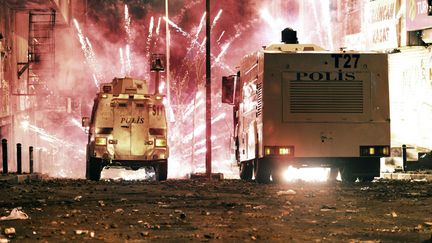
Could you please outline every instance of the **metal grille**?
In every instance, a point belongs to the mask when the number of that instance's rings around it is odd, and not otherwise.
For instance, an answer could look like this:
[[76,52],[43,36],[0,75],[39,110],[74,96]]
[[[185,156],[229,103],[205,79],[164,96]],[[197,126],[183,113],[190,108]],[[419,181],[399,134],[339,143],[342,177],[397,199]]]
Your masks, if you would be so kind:
[[257,83],[257,91],[256,89],[257,97],[257,111],[256,116],[259,117],[262,113],[262,83]]
[[307,81],[291,80],[289,84],[290,100],[290,112],[293,113],[363,113],[363,82],[360,80],[349,81],[343,80],[331,80]]

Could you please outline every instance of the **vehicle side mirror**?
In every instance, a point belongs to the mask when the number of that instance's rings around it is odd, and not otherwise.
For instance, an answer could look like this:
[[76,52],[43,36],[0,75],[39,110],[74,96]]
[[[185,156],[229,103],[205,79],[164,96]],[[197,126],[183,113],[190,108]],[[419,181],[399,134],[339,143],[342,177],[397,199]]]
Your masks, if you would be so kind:
[[237,76],[236,75],[233,75],[229,76],[223,76],[222,79],[222,103],[234,105],[235,98],[235,94],[236,88],[235,90],[237,80]]
[[89,127],[90,125],[90,121],[89,117],[82,117],[82,127]]

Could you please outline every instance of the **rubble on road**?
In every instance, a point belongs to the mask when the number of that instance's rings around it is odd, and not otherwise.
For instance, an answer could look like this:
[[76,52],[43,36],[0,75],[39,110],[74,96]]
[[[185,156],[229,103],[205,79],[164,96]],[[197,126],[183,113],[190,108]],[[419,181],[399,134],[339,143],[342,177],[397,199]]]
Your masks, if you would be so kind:
[[[235,180],[210,181],[192,180],[167,180],[162,183],[151,181],[130,182],[126,181],[105,181],[93,182],[82,180],[57,180],[18,184],[0,182],[0,195],[14,195],[0,198],[0,214],[9,215],[14,208],[22,207],[21,211],[31,213],[32,218],[27,220],[10,220],[0,221],[0,239],[35,242],[40,241],[58,242],[63,241],[90,241],[131,242],[209,241],[218,239],[229,242],[257,241],[264,242],[310,242],[314,241],[333,242],[367,242],[371,241],[392,242],[396,241],[411,242],[421,242],[429,239],[432,231],[432,182],[415,182],[380,179],[373,183],[361,182],[351,184],[337,183],[315,183],[295,182],[284,184],[260,184]],[[5,228],[14,228],[15,234],[5,234]],[[73,200],[80,195],[79,201]]]

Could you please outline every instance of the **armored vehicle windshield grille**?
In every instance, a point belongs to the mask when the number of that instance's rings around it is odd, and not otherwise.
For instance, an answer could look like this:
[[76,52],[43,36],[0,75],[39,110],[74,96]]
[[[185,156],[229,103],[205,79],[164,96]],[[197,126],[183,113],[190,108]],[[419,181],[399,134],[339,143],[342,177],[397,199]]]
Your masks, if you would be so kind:
[[348,81],[344,80],[323,80],[315,81],[311,80],[309,81],[291,80],[289,84],[290,102],[290,112],[293,113],[363,113],[363,102],[364,98],[363,89],[363,82],[360,80],[352,80]]

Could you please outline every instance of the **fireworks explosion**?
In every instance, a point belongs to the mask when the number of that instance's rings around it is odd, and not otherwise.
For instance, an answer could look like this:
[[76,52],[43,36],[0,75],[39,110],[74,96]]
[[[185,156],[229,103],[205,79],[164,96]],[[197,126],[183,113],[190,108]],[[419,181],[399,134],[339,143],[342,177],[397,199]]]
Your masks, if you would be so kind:
[[[58,46],[70,46],[72,41],[82,51],[79,59],[75,48],[62,48],[62,58],[74,57],[74,65],[79,72],[58,75],[70,81],[62,89],[81,97],[81,116],[89,116],[93,99],[100,84],[109,82],[115,77],[129,76],[148,80],[150,90],[154,90],[149,64],[149,57],[154,53],[166,54],[166,30],[162,26],[168,23],[170,31],[170,55],[167,59],[170,63],[170,83],[166,83],[167,73],[162,74],[159,90],[166,92],[169,87],[169,137],[170,153],[168,178],[183,178],[194,172],[205,172],[205,98],[203,94],[205,79],[205,16],[205,1],[192,0],[187,3],[180,1],[169,1],[170,12],[167,19],[162,1],[131,1],[117,1],[88,1],[89,12],[86,21],[73,19],[74,31],[60,34]],[[238,169],[235,163],[232,148],[232,107],[220,104],[221,91],[220,82],[222,75],[232,75],[241,57],[269,43],[280,41],[280,31],[287,27],[298,29],[305,24],[299,18],[299,4],[298,0],[258,1],[232,1],[224,0],[211,3],[211,28],[212,47],[211,51],[212,73],[212,126],[213,172],[223,172],[226,177],[237,177]],[[74,137],[58,138],[46,131],[27,125],[29,129],[48,139],[52,145],[58,140],[68,140],[60,145],[79,148],[79,158],[62,154],[62,159],[57,159],[70,173],[59,173],[54,169],[48,172],[53,176],[83,177],[85,172],[85,148],[87,141],[85,132]],[[318,44],[330,47],[330,25],[327,25],[328,36],[314,39],[300,29],[298,31],[300,42],[322,41]],[[324,4],[313,4],[323,8],[313,7],[317,14],[328,14]],[[79,128],[78,117],[71,117],[71,124]]]

